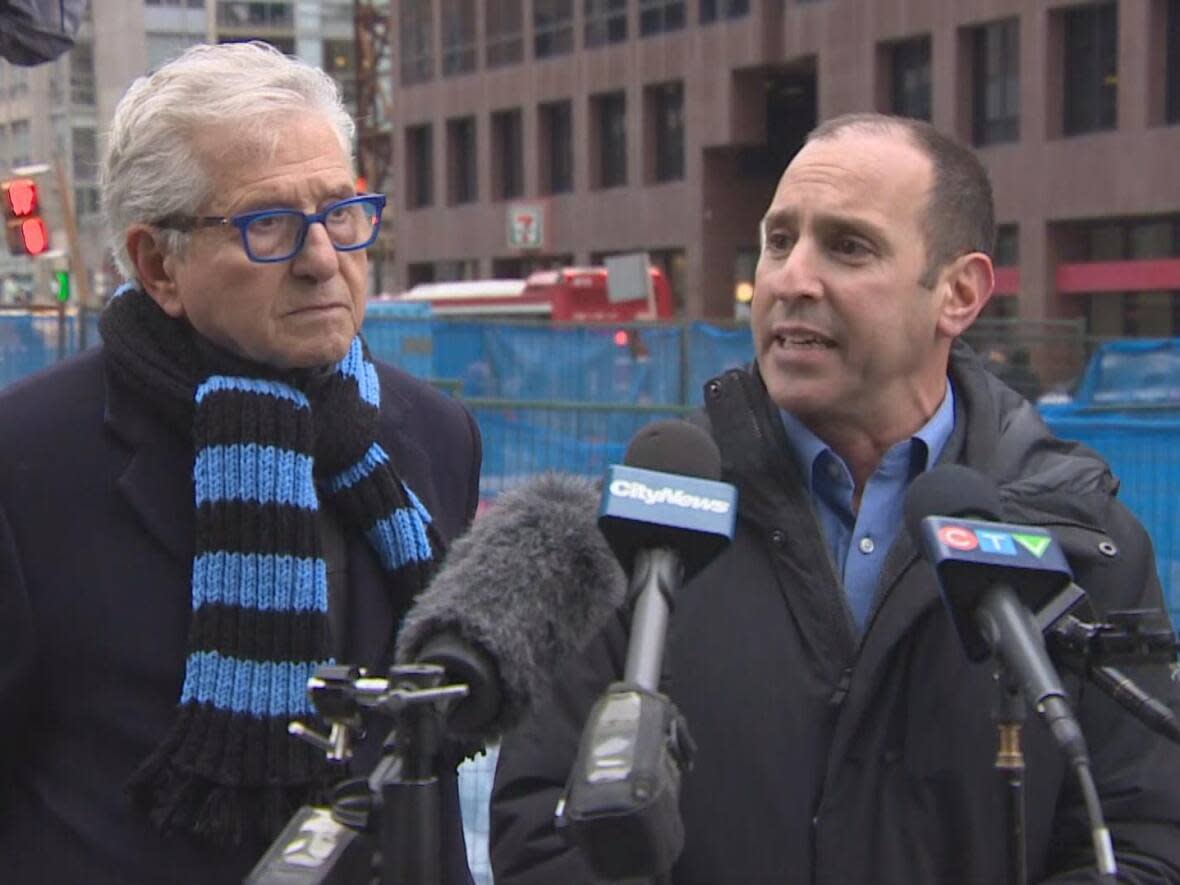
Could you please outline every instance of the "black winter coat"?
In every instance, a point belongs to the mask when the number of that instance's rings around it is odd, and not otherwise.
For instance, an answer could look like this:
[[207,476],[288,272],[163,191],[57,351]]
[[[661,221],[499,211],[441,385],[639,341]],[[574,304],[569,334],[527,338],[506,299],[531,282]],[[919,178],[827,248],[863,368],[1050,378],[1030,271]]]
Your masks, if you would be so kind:
[[[239,883],[269,846],[253,840],[235,850],[213,850],[185,836],[159,836],[127,800],[125,785],[134,769],[159,745],[174,721],[184,671],[191,606],[191,571],[195,536],[192,446],[137,396],[104,373],[102,350],[96,349],[0,392],[0,880],[8,885],[130,885]],[[377,435],[403,478],[425,504],[444,540],[459,534],[476,512],[481,454],[479,433],[470,415],[451,399],[395,368],[376,363],[383,397]],[[347,654],[344,660],[382,672],[391,656],[396,627],[409,600],[392,599],[375,557],[361,537],[348,542]],[[469,882],[453,769],[443,788],[444,847],[447,883]],[[375,728],[362,752],[375,760],[385,728]]]
[[[859,644],[818,523],[789,452],[780,420],[758,376],[734,370],[705,385],[705,411],[723,458],[724,478],[739,488],[738,534],[731,548],[679,593],[668,639],[669,692],[699,745],[693,770],[684,776],[680,805],[687,843],[670,879],[678,885],[769,883],[831,885],[998,885],[1007,879],[1008,820],[1002,781],[993,766],[997,745],[992,664],[969,662],[942,602],[933,572],[903,531],[882,568],[875,612]],[[1031,406],[986,373],[967,348],[954,349],[950,371],[956,394],[956,427],[941,459],[978,468],[1001,483],[1007,521],[1050,527],[1099,612],[1163,606],[1150,543],[1144,529],[1114,497],[1116,483],[1096,453],[1053,438]],[[593,882],[586,864],[553,827],[553,810],[569,772],[585,715],[602,690],[623,672],[626,620],[621,614],[555,680],[553,692],[502,745],[493,796],[491,854],[497,885]],[[1092,687],[1066,679],[1093,757],[1093,767],[1124,882],[1180,882],[1180,748],[1163,742]],[[1026,765],[1027,853],[1030,881],[1096,882],[1084,801],[1046,727],[1031,713],[1022,735]],[[1180,685],[1159,667],[1132,670],[1142,685],[1177,709]]]

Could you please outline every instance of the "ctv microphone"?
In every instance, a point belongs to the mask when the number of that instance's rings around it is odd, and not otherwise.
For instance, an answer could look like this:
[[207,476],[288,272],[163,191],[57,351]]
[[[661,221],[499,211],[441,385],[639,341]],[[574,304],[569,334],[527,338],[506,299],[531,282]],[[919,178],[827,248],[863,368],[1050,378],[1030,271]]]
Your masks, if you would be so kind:
[[[985,476],[965,466],[945,464],[917,477],[908,491],[904,507],[907,529],[936,571],[943,597],[969,657],[977,661],[993,653],[1021,686],[1025,698],[1043,718],[1077,776],[1086,807],[1099,874],[1112,877],[1118,874],[1113,849],[1090,768],[1088,749],[1063,686],[1047,655],[1042,634],[1030,610],[1050,604],[1059,591],[1072,585],[1072,572],[1048,530],[998,522],[1001,505],[997,489]],[[1023,870],[1023,803],[1018,801],[1014,823],[1013,870]],[[1021,790],[1020,764],[1010,787]]]
[[1000,523],[1000,498],[993,484],[978,472],[960,465],[943,465],[916,477],[905,498],[905,519],[908,530],[937,573],[943,597],[969,658],[978,661],[994,653],[1020,682],[1027,700],[1039,711],[1072,762],[1088,758],[1084,738],[1069,705],[1068,696],[1046,652],[1042,635],[1030,611],[1047,605],[1060,590],[1072,582],[1072,573],[1051,534],[1046,529]]
[[467,683],[469,692],[447,715],[447,730],[452,736],[486,744],[516,724],[562,660],[578,651],[624,602],[625,584],[623,572],[595,523],[598,500],[597,484],[587,479],[548,473],[500,495],[490,511],[476,519],[471,529],[452,544],[437,575],[408,612],[397,640],[397,660],[442,665],[451,681]]
[[634,603],[623,681],[611,685],[590,712],[567,787],[557,810],[558,827],[567,827],[597,874],[609,879],[661,875],[669,869],[683,848],[684,833],[678,806],[681,768],[689,764],[693,746],[682,718],[667,697],[658,693],[668,621],[674,597],[682,582],[698,573],[732,540],[736,515],[736,489],[720,480],[720,455],[713,440],[700,428],[680,420],[668,420],[644,427],[629,444],[624,465],[610,467],[603,492],[599,527],[630,576],[629,597]]

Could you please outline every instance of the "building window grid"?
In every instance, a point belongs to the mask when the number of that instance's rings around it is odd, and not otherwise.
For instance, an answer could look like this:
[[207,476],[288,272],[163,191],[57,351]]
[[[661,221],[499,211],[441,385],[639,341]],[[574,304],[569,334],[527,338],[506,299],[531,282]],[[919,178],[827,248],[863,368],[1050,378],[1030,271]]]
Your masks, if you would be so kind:
[[448,201],[451,206],[475,202],[478,198],[476,138],[475,117],[468,117],[447,120],[447,132],[449,163],[449,186]]
[[573,0],[534,0],[534,54],[536,58],[541,59],[569,53],[573,50],[573,25],[574,15]]
[[295,23],[294,3],[280,2],[244,2],[240,0],[222,1],[217,4],[216,16],[218,26],[231,29],[250,29],[261,28],[271,30],[293,30]]
[[69,54],[69,65],[70,99],[73,104],[84,106],[94,106],[96,102],[94,57],[92,43],[78,43]]
[[1171,124],[1180,123],[1180,0],[1169,0],[1167,8],[1166,22],[1165,51],[1166,57],[1165,122]]
[[976,145],[986,145],[1019,140],[1019,19],[1010,19],[981,26],[975,30],[973,44],[973,140]]
[[485,8],[485,64],[489,69],[522,62],[523,57],[523,21],[521,0],[487,0]]
[[892,113],[926,121],[931,120],[931,39],[927,36],[894,44],[891,49],[891,83]]
[[570,193],[573,189],[573,159],[572,104],[569,100],[542,104],[539,109],[541,136],[543,140],[542,153],[545,163],[542,186],[547,194]]
[[17,120],[10,123],[10,161],[12,166],[28,165],[32,162],[30,137],[31,131],[30,120]]
[[406,170],[407,178],[407,208],[413,209],[431,206],[434,202],[433,187],[433,129],[430,123],[410,127],[406,129],[407,155],[409,159]]
[[746,16],[749,11],[749,0],[700,0],[699,11],[699,23],[708,24],[721,20],[731,20]]
[[399,38],[401,53],[400,71],[402,84],[407,85],[429,81],[433,76],[433,21],[431,0],[402,0]]
[[584,0],[583,14],[584,24],[584,47],[591,48],[621,42],[627,40],[627,0]]
[[519,109],[492,113],[491,121],[494,150],[495,154],[494,161],[498,176],[496,184],[497,197],[501,199],[510,199],[523,196],[523,161],[522,114]]
[[1115,128],[1117,101],[1117,4],[1111,2],[1071,8],[1064,11],[1064,110],[1063,131],[1067,136]]
[[639,0],[639,31],[641,36],[649,36],[681,29],[685,26],[685,5],[683,0]]
[[440,18],[442,29],[441,65],[442,77],[453,76],[469,73],[476,69],[475,0],[442,0]]
[[96,179],[98,172],[98,142],[96,129],[90,128],[74,128],[71,134],[73,176],[76,182],[91,182]]
[[654,173],[657,183],[684,179],[684,95],[682,83],[672,83],[656,87],[653,91],[654,130],[655,140]]
[[624,92],[614,92],[595,97],[596,120],[599,138],[599,187],[604,189],[614,187],[625,186],[627,182],[626,109],[626,97]]

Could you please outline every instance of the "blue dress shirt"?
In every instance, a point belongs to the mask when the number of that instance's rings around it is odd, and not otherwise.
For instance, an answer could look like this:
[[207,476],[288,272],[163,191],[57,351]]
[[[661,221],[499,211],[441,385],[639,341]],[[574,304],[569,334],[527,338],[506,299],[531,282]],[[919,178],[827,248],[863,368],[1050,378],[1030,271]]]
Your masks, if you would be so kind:
[[858,513],[853,514],[852,501],[854,482],[848,466],[830,447],[787,411],[780,410],[792,454],[804,478],[837,574],[841,580],[856,628],[862,636],[874,607],[880,573],[889,550],[903,527],[903,498],[911,480],[936,462],[954,428],[954,393],[948,378],[947,393],[930,420],[909,439],[897,443],[885,453],[863,490]]

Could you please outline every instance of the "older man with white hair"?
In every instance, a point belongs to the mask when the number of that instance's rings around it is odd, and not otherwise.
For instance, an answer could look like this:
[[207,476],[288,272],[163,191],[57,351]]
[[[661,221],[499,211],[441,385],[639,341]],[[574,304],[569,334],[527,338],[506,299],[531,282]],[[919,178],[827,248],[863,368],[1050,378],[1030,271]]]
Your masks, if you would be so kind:
[[[466,410],[426,384],[371,358],[361,334],[368,276],[365,249],[377,238],[384,196],[357,192],[352,155],[355,130],[330,77],[259,43],[196,47],[132,85],[115,110],[104,167],[104,192],[116,259],[127,280],[99,321],[104,346],[7,389],[0,398],[0,710],[0,868],[5,882],[170,883],[240,882],[299,805],[322,797],[329,780],[321,753],[287,735],[288,720],[311,717],[305,679],[323,662],[387,667],[399,621],[452,537],[475,515],[481,454],[479,432]],[[444,773],[442,863],[446,882],[468,882],[453,769]],[[375,732],[357,754],[360,765],[373,764],[383,735]]]

